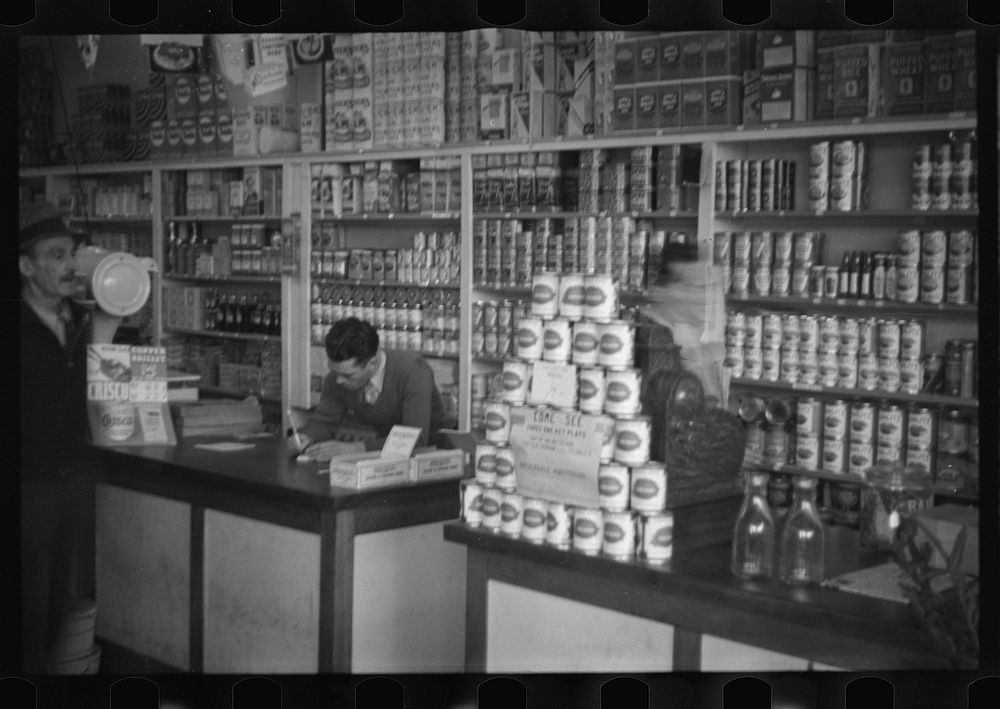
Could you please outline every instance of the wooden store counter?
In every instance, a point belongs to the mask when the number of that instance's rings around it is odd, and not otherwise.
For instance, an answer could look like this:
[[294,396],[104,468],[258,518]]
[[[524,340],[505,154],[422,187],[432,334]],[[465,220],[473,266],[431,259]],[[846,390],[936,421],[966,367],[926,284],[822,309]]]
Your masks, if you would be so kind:
[[215,673],[408,672],[457,672],[464,667],[465,548],[442,541],[442,522],[458,517],[458,480],[403,485],[360,492],[331,487],[315,463],[299,464],[286,453],[284,439],[255,440],[252,450],[218,452],[195,447],[212,439],[198,439],[169,447],[96,448],[95,586],[98,603],[97,641],[105,640],[178,671]]
[[[660,568],[641,561],[625,562],[513,540],[485,529],[454,522],[445,525],[445,539],[468,546],[466,671],[496,673],[525,671],[546,672],[604,671],[639,672],[689,671],[802,671],[810,669],[881,670],[941,668],[946,665],[912,615],[907,605],[827,588],[793,589],[778,582],[742,582],[729,573],[729,543],[674,554],[672,561]],[[886,557],[859,553],[856,532],[840,527],[827,527],[827,577],[881,563]]]

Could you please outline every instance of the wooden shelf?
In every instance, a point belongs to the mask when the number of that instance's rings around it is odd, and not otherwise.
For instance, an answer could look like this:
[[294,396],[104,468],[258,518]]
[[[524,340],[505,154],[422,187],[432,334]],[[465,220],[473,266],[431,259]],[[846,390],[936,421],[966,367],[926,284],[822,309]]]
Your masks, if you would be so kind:
[[621,218],[626,217],[637,219],[648,219],[653,220],[672,219],[696,222],[698,216],[697,212],[651,212],[629,211],[622,212],[600,211],[535,211],[528,209],[524,210],[474,211],[473,219],[541,219],[545,218],[562,219],[593,217]]
[[164,333],[181,335],[206,337],[223,339],[253,341],[275,341],[280,342],[282,336],[278,335],[268,335],[253,333],[236,333],[211,330],[201,330],[182,328],[175,328],[163,327]]
[[461,216],[460,212],[452,212],[423,212],[375,213],[332,215],[313,215],[315,221],[353,223],[358,222],[373,222],[377,223],[388,222],[425,222],[458,221]]
[[323,284],[363,287],[369,286],[373,287],[412,288],[430,290],[437,290],[441,289],[452,290],[456,290],[460,287],[458,283],[426,284],[409,283],[392,281],[379,281],[359,279],[340,279],[318,276],[311,276],[313,281]]
[[220,387],[212,386],[199,385],[198,388],[201,392],[218,396],[233,398],[245,398],[249,396],[255,396],[262,404],[267,403],[281,403],[280,397],[269,397],[253,392],[243,392],[225,389]]
[[152,226],[153,216],[148,216],[87,216],[89,217],[77,216],[70,217],[66,220],[71,224],[77,225],[90,223],[136,225]]
[[281,280],[281,276],[264,276],[242,275],[220,276],[194,276],[169,273],[163,275],[164,280],[173,280],[204,283],[220,284],[235,283],[258,284],[280,284]]
[[[531,287],[527,286],[507,286],[487,284],[473,284],[472,289],[475,291],[484,291],[508,296],[526,298],[531,296]],[[619,299],[623,302],[632,302],[646,299],[648,295],[646,291],[630,291],[618,291]]]
[[910,315],[975,317],[978,313],[978,306],[974,304],[948,304],[904,303],[896,301],[852,299],[803,298],[776,296],[759,296],[755,295],[743,296],[726,295],[728,303],[795,309],[822,310],[873,310],[882,315],[901,314]]
[[852,389],[829,387],[818,385],[795,384],[740,378],[732,378],[730,387],[741,388],[764,389],[806,395],[855,399],[882,400],[900,403],[913,403],[934,406],[951,407],[967,409],[978,409],[979,404],[976,398],[957,397],[926,393],[910,394],[899,392],[869,391],[861,389]]
[[166,216],[162,218],[165,223],[171,222],[190,223],[196,222],[215,223],[248,223],[275,222],[283,220],[285,217],[278,215],[184,215],[182,216]]
[[872,224],[891,226],[902,222],[910,226],[919,226],[927,224],[953,224],[957,222],[975,223],[978,218],[978,210],[950,210],[946,211],[932,210],[923,211],[915,210],[893,210],[813,211],[800,209],[789,211],[784,210],[768,211],[716,211],[716,220],[732,222],[769,223],[777,221],[802,222],[810,222],[857,225]]

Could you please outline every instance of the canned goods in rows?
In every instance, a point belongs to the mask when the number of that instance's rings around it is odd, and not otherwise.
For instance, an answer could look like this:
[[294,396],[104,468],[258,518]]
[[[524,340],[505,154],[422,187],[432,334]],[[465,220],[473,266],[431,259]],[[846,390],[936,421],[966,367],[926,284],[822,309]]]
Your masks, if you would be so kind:
[[830,495],[833,518],[836,523],[857,528],[859,522],[861,503],[861,487],[855,484],[836,482],[830,485]]
[[822,464],[821,466],[823,471],[839,474],[845,473],[847,469],[847,460],[848,452],[846,439],[842,438],[824,437],[823,442]]
[[830,206],[828,189],[829,181],[829,177],[825,176],[818,177],[810,175],[808,179],[808,188],[809,206],[812,211],[819,212],[824,212],[828,210]]
[[823,403],[818,398],[799,398],[796,403],[796,433],[799,435],[807,435],[818,436],[821,432],[823,428]]
[[572,531],[572,546],[574,550],[582,552],[586,554],[595,555],[601,551],[603,524],[603,511],[597,508],[587,508],[579,507],[574,509]]
[[635,348],[635,328],[629,323],[621,321],[611,321],[598,324],[600,340],[598,363],[605,367],[630,367],[634,364]]
[[737,232],[733,234],[731,247],[732,251],[733,264],[747,267],[751,266],[752,242],[750,233],[744,232]]
[[873,353],[859,355],[858,368],[858,380],[859,388],[866,391],[875,391],[879,389],[881,385],[879,358],[877,354]]
[[772,237],[773,241],[773,252],[775,264],[788,264],[792,262],[794,257],[793,233],[786,231],[784,232],[775,232]]
[[948,233],[948,264],[953,267],[962,266],[970,266],[974,263],[975,243],[975,237],[972,231],[966,230],[955,230]]
[[508,491],[503,493],[501,497],[501,525],[500,530],[503,535],[515,538],[520,537],[523,529],[523,514],[524,512],[522,495],[512,491]]
[[629,469],[626,465],[615,462],[605,462],[600,464],[598,471],[598,482],[600,507],[607,511],[622,511],[629,508],[630,485],[630,474]]
[[792,384],[797,384],[800,380],[801,369],[800,362],[800,354],[797,347],[783,347],[780,351],[780,381]]
[[501,377],[502,393],[502,399],[506,402],[512,404],[522,404],[526,401],[528,388],[531,375],[531,364],[523,360],[507,359],[504,363]]
[[641,516],[639,521],[641,526],[641,553],[644,560],[652,564],[663,564],[669,562],[672,557],[673,513],[669,511]]
[[782,343],[783,325],[781,315],[773,313],[763,315],[763,337],[762,346],[767,347],[780,347]]
[[910,304],[917,302],[920,296],[920,280],[921,276],[920,271],[916,266],[899,266],[896,270],[896,287],[895,292],[897,301]]
[[915,406],[907,412],[907,445],[911,447],[924,448],[933,448],[937,442],[937,413],[928,408]]
[[848,472],[853,475],[864,475],[870,467],[874,466],[875,460],[874,445],[870,442],[850,441],[848,447]]
[[764,432],[764,458],[765,462],[771,465],[783,465],[789,463],[790,439],[788,431],[782,426],[776,426],[770,425],[765,427]]
[[781,372],[781,348],[766,347],[762,350],[763,358],[762,356],[761,379],[766,381],[775,382],[779,381]]
[[531,313],[542,318],[552,318],[558,315],[559,297],[559,287],[560,277],[558,273],[550,272],[537,272],[532,275]]
[[789,313],[782,316],[782,345],[788,347],[798,347],[801,336],[799,315],[794,313]]
[[820,440],[818,436],[812,435],[800,435],[796,437],[795,452],[795,464],[807,470],[815,471],[819,469],[821,452],[820,449]]
[[857,354],[860,350],[860,324],[858,320],[854,318],[843,318],[840,322],[839,330],[840,338],[840,352],[851,352]]
[[907,230],[899,233],[897,240],[897,265],[918,267],[920,263],[923,236],[919,230]]
[[923,369],[920,358],[905,357],[900,360],[899,379],[900,383],[899,388],[900,391],[907,394],[916,394],[920,392],[922,383]]
[[584,317],[592,319],[605,320],[612,319],[617,316],[618,306],[618,296],[616,284],[610,274],[586,274],[584,278],[585,290],[585,302],[583,312]]
[[935,459],[934,451],[929,448],[908,446],[905,452],[905,465],[922,469],[933,476],[936,472]]
[[900,387],[901,376],[899,359],[892,357],[879,357],[879,389],[885,392],[894,393],[899,391]]
[[773,260],[774,241],[772,232],[768,231],[756,231],[751,233],[751,243],[750,262],[752,266],[770,265]]
[[501,510],[503,492],[498,488],[484,486],[482,490],[482,526],[495,532],[499,532],[502,523]]
[[549,501],[546,507],[546,535],[545,540],[547,544],[559,549],[569,549],[572,541],[573,521],[574,509],[564,503]]
[[729,370],[732,377],[741,378],[745,376],[745,364],[744,349],[742,345],[727,345],[724,365]]
[[466,479],[461,481],[460,490],[461,520],[466,524],[473,527],[479,527],[483,522],[482,502],[483,486],[479,483],[472,480]]
[[824,387],[836,387],[839,380],[838,359],[838,355],[836,352],[822,351],[818,355],[818,381]]
[[944,302],[945,284],[945,273],[942,266],[923,267],[920,272],[920,298],[921,302],[932,304],[940,304]]
[[946,276],[946,303],[959,305],[971,303],[972,293],[973,268],[970,266],[949,267]]
[[[743,377],[750,379],[760,379],[763,375],[763,350],[758,347],[748,347],[743,350]],[[733,376],[739,376],[734,373]]]
[[583,367],[579,370],[578,379],[578,403],[580,411],[586,413],[600,413],[604,410],[606,389],[605,384],[605,370],[600,367]]
[[799,318],[799,345],[802,350],[815,350],[818,348],[820,336],[819,320],[817,316],[813,315],[801,315]]
[[518,357],[527,361],[541,360],[543,349],[543,318],[535,316],[518,318],[515,333],[515,350]]
[[876,419],[876,411],[874,405],[868,402],[854,402],[850,408],[850,414],[849,437],[851,441],[871,444],[875,441]]
[[771,294],[775,296],[788,296],[791,291],[791,268],[785,264],[775,264],[771,273]]
[[843,351],[838,354],[838,387],[843,388],[852,389],[857,388],[858,382],[858,353],[849,351]]
[[879,440],[875,453],[875,459],[876,465],[888,465],[901,464],[903,461],[903,448],[901,444],[893,443],[883,443]]
[[770,264],[764,264],[753,267],[752,272],[752,278],[753,292],[758,295],[767,296],[771,294],[771,289],[772,273]]
[[901,448],[904,441],[906,424],[905,419],[905,412],[901,406],[892,404],[881,404],[878,409],[876,417],[877,437],[878,446],[887,445],[894,445]]
[[662,463],[649,463],[633,466],[631,470],[631,488],[630,492],[631,508],[644,514],[661,512],[665,509],[667,498],[667,488],[668,482],[666,468]]
[[820,319],[819,340],[819,347],[822,351],[829,352],[837,352],[840,348],[840,334],[841,322],[839,318],[835,316],[825,316]]
[[897,358],[900,356],[902,341],[902,329],[900,321],[893,319],[882,319],[878,321],[878,330],[877,351],[880,358]]
[[573,320],[579,320],[583,315],[586,293],[584,283],[584,273],[564,273],[560,276],[559,289],[559,302],[558,309],[560,316]]
[[818,355],[816,351],[812,350],[801,350],[799,356],[799,383],[806,385],[814,385],[819,381]]
[[848,423],[849,415],[849,406],[845,400],[833,400],[826,402],[823,419],[823,438],[846,438],[849,427]]
[[628,511],[605,511],[603,515],[603,535],[602,552],[606,555],[616,559],[623,560],[634,558],[636,550],[637,522],[635,515]]
[[615,422],[615,445],[613,457],[613,461],[632,466],[641,465],[649,462],[651,451],[651,418],[647,416],[635,416],[631,417],[618,417]]
[[879,320],[873,318],[863,318],[858,320],[858,354],[863,356],[877,352],[878,346]]
[[521,538],[526,541],[536,544],[541,544],[545,542],[547,529],[546,527],[547,503],[543,500],[536,498],[523,498],[523,508]]
[[943,268],[947,260],[948,248],[948,234],[943,230],[930,230],[922,233],[920,243],[920,251],[921,265],[926,268],[932,266]]
[[763,342],[763,316],[759,314],[751,314],[745,316],[746,347],[761,347]]

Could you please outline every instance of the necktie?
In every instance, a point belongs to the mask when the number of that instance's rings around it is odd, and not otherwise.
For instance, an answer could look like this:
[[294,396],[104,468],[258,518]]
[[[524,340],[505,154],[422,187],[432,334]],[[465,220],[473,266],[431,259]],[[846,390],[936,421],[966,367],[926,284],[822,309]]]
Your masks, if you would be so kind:
[[76,326],[69,308],[64,306],[61,312],[60,317],[63,326],[64,340],[64,347],[68,350],[71,348],[76,330]]

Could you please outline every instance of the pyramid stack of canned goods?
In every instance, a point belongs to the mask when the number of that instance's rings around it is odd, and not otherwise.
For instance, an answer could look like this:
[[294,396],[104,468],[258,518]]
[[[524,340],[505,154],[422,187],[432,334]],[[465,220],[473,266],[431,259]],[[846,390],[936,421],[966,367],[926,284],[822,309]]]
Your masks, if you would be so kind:
[[[562,274],[546,272],[533,275],[530,312],[518,321],[514,344],[516,356],[506,358],[490,399],[485,402],[485,440],[476,448],[474,480],[462,481],[462,518],[466,523],[534,543],[626,560],[639,558],[655,564],[671,559],[673,516],[667,508],[667,471],[664,463],[651,460],[651,417],[643,416],[640,396],[643,374],[635,365],[635,321],[620,319],[618,284],[607,274]],[[565,393],[559,409],[605,418],[609,435],[603,442],[598,476],[599,508],[572,507],[563,500],[528,499],[518,493],[516,456],[509,442],[512,406],[546,407],[552,404],[536,401],[531,385],[532,367],[540,361],[574,368],[578,385],[576,391]]]

